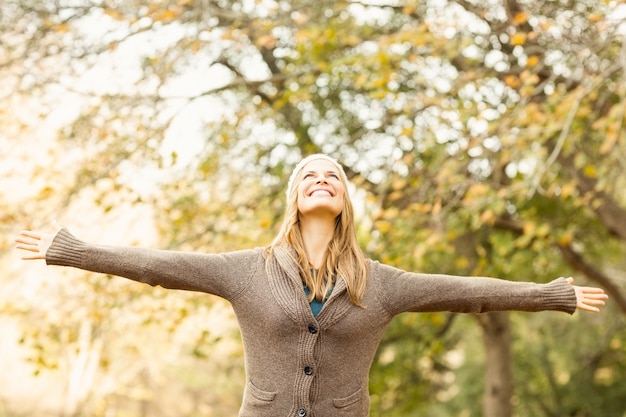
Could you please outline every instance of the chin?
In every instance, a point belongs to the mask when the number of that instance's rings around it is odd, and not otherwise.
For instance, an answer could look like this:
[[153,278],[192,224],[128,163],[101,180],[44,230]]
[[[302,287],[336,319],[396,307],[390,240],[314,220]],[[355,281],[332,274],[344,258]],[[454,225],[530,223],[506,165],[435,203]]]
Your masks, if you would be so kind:
[[342,211],[342,209],[330,204],[323,205],[321,204],[317,204],[313,205],[304,205],[299,208],[299,212],[303,214],[313,214],[317,213],[321,214],[323,213],[333,215],[331,216],[336,217],[340,215]]

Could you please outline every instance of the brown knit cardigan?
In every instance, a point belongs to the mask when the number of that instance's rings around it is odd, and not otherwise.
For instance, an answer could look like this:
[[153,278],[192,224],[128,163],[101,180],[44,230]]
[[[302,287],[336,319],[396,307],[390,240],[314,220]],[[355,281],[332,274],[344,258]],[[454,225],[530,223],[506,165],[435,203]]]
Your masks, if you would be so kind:
[[278,249],[267,260],[262,248],[215,254],[202,254],[129,247],[115,247],[88,244],[79,240],[64,229],[58,233],[46,254],[46,264],[68,266],[125,277],[154,286],[214,294],[229,300],[235,312],[241,329],[245,354],[246,385],[239,417],[368,417],[369,411],[368,375],[376,351],[384,331],[394,316],[403,312],[425,312],[444,311],[470,313],[509,310],[531,311],[554,310],[572,314],[577,306],[574,288],[561,278],[545,284],[512,282],[499,279],[411,273],[369,260],[369,277],[361,308],[350,303],[344,282],[339,278],[330,297],[317,317],[313,317],[291,249]]

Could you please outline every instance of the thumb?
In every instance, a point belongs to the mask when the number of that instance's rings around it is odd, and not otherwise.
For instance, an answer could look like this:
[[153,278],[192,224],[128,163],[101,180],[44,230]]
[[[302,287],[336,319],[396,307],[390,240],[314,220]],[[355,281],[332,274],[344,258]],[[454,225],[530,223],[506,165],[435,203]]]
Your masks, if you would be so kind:
[[55,232],[59,232],[63,227],[56,221],[58,220],[53,220],[51,223],[52,227],[53,227]]

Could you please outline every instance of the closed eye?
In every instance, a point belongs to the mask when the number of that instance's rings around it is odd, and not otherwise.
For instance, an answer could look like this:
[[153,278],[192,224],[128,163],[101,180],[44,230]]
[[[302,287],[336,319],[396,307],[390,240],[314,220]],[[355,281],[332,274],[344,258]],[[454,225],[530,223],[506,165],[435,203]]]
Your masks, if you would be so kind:
[[[330,171],[325,173],[325,176],[328,177],[338,180],[339,180],[339,176],[336,172],[332,171]],[[306,179],[317,176],[316,175],[316,173],[312,171],[310,171],[304,173],[302,178],[305,179]]]

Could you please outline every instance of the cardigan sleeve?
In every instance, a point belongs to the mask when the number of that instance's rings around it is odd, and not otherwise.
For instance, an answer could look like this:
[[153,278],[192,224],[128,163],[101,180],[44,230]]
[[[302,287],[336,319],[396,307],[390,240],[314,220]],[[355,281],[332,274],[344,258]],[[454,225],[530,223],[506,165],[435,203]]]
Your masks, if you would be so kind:
[[526,311],[533,312],[547,310],[559,311],[573,314],[576,309],[576,297],[574,288],[562,277],[545,284],[510,281],[495,278],[479,277],[467,277],[438,274],[420,274],[408,272],[376,262],[371,262],[371,277],[378,282],[379,298],[386,310],[393,315],[403,312],[435,312],[442,311],[468,313],[480,313],[494,311]]
[[65,228],[58,232],[46,253],[46,264],[52,265],[68,266],[90,271],[123,277],[154,286],[161,286],[165,288],[204,292],[220,296],[229,300],[238,295],[247,285],[255,271],[262,263],[262,249],[254,249],[218,254],[206,254],[132,247],[120,247],[88,244],[76,238]]

